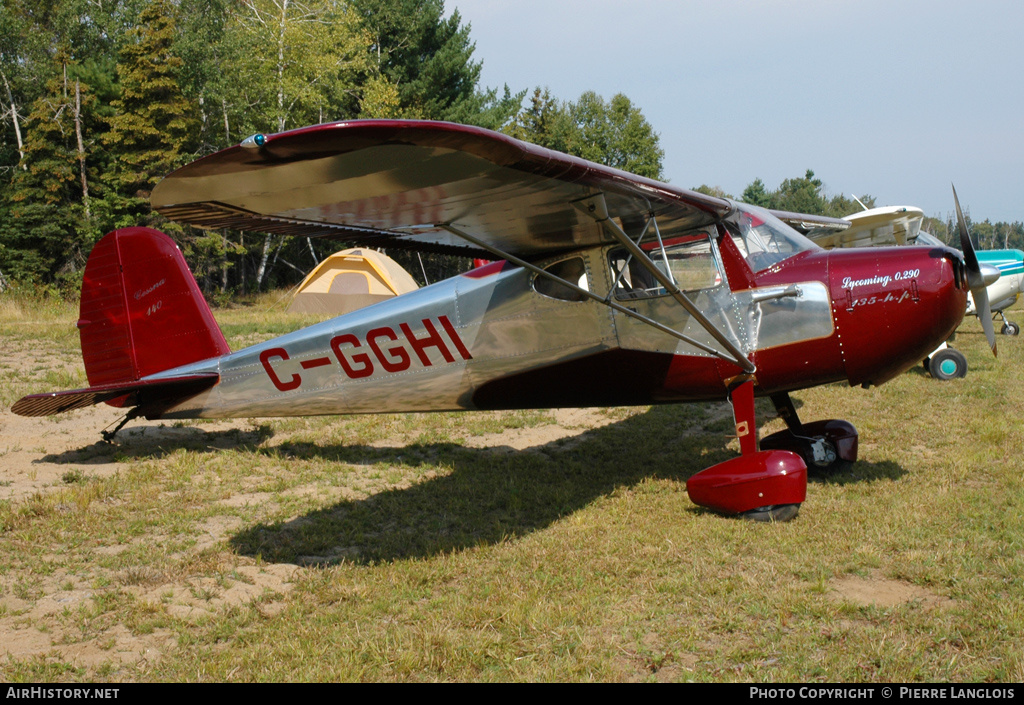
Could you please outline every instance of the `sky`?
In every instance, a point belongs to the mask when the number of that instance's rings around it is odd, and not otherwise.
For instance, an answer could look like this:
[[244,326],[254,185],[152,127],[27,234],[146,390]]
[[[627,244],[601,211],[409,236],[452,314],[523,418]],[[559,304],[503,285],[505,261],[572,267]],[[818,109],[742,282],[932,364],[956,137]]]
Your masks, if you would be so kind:
[[476,46],[474,58],[482,63],[481,85],[518,91],[546,87],[559,100],[574,100],[590,89],[607,99],[622,92],[640,109],[661,138],[666,180],[681,187],[716,186],[737,197],[757,177],[770,189],[811,169],[824,183],[826,195],[872,195],[878,205],[918,206],[929,216],[944,218],[954,210],[951,183],[973,220],[1024,221],[1024,2],[1013,0],[519,0],[445,0],[447,14],[457,9]]

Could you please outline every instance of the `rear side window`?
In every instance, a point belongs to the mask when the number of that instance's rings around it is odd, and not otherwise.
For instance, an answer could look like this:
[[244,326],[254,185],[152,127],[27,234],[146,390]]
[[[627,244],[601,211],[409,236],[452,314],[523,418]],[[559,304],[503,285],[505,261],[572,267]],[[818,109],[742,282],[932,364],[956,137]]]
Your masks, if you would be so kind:
[[[545,267],[546,271],[583,289],[590,290],[585,263],[581,257],[575,257],[554,263]],[[534,278],[533,285],[536,292],[547,297],[567,301],[585,301],[587,296],[551,279],[538,274]]]

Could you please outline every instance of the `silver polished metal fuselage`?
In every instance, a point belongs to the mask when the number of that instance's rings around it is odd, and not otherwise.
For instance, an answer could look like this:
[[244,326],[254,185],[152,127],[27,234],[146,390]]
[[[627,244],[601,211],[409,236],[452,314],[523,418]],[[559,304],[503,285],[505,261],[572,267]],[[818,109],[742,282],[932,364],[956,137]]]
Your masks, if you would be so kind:
[[[221,376],[218,385],[164,412],[162,418],[289,416],[477,409],[473,394],[489,382],[618,349],[685,357],[712,357],[707,353],[596,302],[565,300],[537,293],[534,274],[519,267],[492,265],[490,271],[477,270],[218,358],[164,371],[151,379],[212,372]],[[743,352],[830,335],[833,327],[827,290],[822,282],[801,283],[798,294],[781,299],[755,300],[752,292],[730,292],[726,283],[695,293],[695,303]],[[628,302],[633,309],[686,333],[702,344],[721,349],[711,336],[667,295]],[[541,267],[571,257],[584,259],[587,288],[604,297],[612,286],[607,247],[597,247],[540,262]]]

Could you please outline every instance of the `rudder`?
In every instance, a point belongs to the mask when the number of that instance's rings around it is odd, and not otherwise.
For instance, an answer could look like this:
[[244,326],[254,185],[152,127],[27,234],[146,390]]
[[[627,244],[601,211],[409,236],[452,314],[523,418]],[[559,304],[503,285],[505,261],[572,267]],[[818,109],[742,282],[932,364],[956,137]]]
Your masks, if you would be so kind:
[[98,241],[89,257],[84,274],[78,325],[85,368],[91,386],[131,382],[162,371],[229,353],[229,348],[178,247],[166,234],[148,227],[133,227],[113,231]]

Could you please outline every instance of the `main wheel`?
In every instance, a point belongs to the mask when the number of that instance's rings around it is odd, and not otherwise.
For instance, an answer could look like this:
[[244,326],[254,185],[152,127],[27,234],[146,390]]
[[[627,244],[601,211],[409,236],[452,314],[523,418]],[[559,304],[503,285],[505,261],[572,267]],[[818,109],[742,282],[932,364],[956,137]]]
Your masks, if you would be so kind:
[[958,351],[952,348],[946,348],[933,354],[929,359],[928,368],[931,375],[935,378],[941,380],[946,380],[965,377],[968,368],[966,358]]
[[835,445],[826,438],[816,438],[813,443],[808,443],[805,450],[802,454],[809,471],[815,470],[822,471],[831,470],[838,460],[838,454]]
[[785,522],[794,519],[797,515],[799,510],[800,504],[785,504],[757,508],[740,514],[742,518],[752,521],[765,522]]
[[1020,331],[1019,325],[1013,322],[1008,321],[1003,324],[1001,331],[1002,334],[1010,336],[1017,336]]

